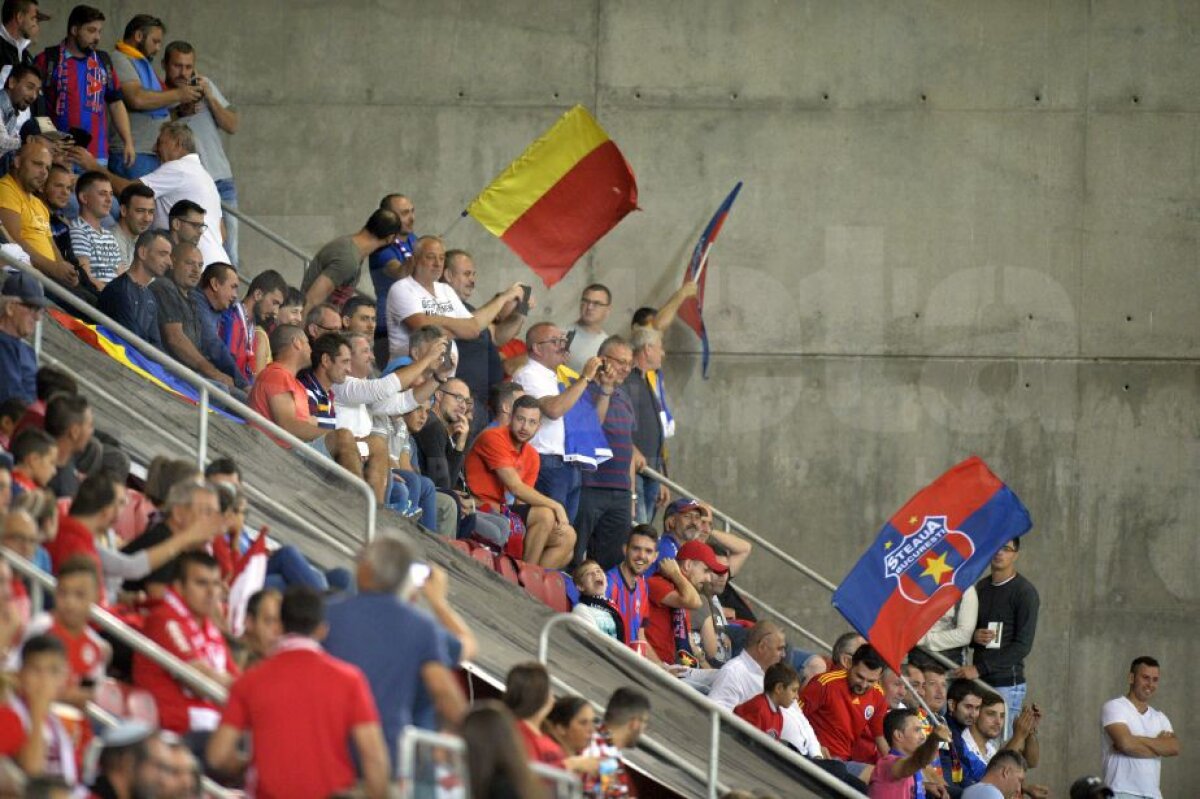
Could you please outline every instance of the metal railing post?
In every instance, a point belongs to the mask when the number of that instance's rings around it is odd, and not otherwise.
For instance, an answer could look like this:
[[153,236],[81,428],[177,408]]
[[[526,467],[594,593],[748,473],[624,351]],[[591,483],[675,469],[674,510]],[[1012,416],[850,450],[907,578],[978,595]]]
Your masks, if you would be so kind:
[[222,203],[223,212],[232,216],[273,243],[299,258],[306,268],[311,259],[310,255],[294,244],[268,228],[256,219],[247,215],[238,209]]
[[44,311],[38,317],[35,327],[33,338],[33,347],[36,358],[40,361],[43,343],[43,331]]
[[719,793],[718,782],[721,721],[719,713],[715,708],[711,715],[711,735],[709,759],[708,786],[708,799],[718,799]]
[[197,459],[198,469],[202,471],[206,468],[207,461],[209,394],[206,386],[200,386],[200,392],[197,451]]

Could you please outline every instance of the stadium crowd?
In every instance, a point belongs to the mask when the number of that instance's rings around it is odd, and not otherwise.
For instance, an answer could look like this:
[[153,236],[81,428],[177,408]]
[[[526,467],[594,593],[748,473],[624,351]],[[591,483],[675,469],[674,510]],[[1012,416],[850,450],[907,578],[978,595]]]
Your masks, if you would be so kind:
[[[235,107],[197,67],[197,51],[149,14],[132,17],[111,54],[99,48],[106,19],[83,4],[70,11],[63,40],[32,56],[46,16],[34,0],[4,0],[0,22],[1,218],[5,255],[39,272],[369,484],[380,506],[411,518],[429,534],[570,577],[563,584],[576,616],[847,784],[872,797],[1045,797],[1050,791],[1024,779],[1040,760],[1041,709],[1025,700],[1024,662],[1032,649],[1040,604],[1035,586],[1017,572],[1020,538],[1000,549],[988,574],[926,635],[898,676],[856,632],[843,635],[827,655],[789,646],[783,628],[758,618],[733,581],[753,555],[749,541],[714,528],[713,509],[688,497],[676,499],[643,468],[665,473],[676,424],[664,378],[663,333],[698,287],[689,281],[659,306],[638,309],[628,326],[611,319],[613,293],[599,282],[583,289],[576,320],[527,324],[537,298],[518,282],[489,298],[474,296],[480,273],[470,253],[417,233],[414,202],[399,192],[384,196],[360,228],[321,247],[295,288],[278,272],[238,265],[236,226],[221,204],[236,205],[236,188],[220,137],[239,127]],[[547,670],[536,662],[513,667],[500,701],[467,702],[458,674],[479,643],[449,603],[447,574],[417,562],[401,541],[380,539],[365,547],[349,570],[320,568],[295,548],[246,526],[248,503],[237,462],[156,459],[142,473],[121,450],[119,429],[97,429],[87,397],[69,373],[39,365],[28,341],[49,302],[39,282],[22,271],[7,271],[0,292],[0,544],[58,578],[46,597],[0,559],[0,643],[12,680],[0,716],[0,783],[38,796],[191,797],[200,794],[202,773],[261,797],[326,797],[360,787],[366,796],[383,797],[396,776],[398,743],[406,726],[454,732],[466,742],[472,796],[536,797],[545,790],[531,763],[574,772],[589,797],[635,796],[638,779],[624,758],[655,715],[648,696],[633,687],[617,689],[600,711],[581,696],[554,696]],[[1131,666],[1128,695],[1104,705],[1104,779],[1119,796],[1158,797],[1159,760],[1180,752],[1166,716],[1149,706],[1160,667],[1143,656]],[[91,605],[106,608],[229,694],[222,704],[120,640],[89,626]],[[120,724],[95,729],[85,715],[90,704],[114,709]],[[1113,794],[1096,778],[1071,789],[1072,798]],[[365,262],[376,296],[358,292]],[[952,659],[952,672],[926,652]]]

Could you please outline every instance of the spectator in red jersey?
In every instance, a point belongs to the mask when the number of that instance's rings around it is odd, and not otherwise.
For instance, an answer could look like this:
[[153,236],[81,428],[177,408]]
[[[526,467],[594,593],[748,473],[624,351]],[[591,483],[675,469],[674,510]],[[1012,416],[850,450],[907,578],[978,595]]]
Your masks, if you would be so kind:
[[[891,710],[884,721],[883,728],[888,745],[888,749],[879,760],[871,776],[868,796],[872,799],[907,799],[912,796],[919,796],[936,786],[923,786],[921,771],[936,758],[939,744],[951,741],[950,729],[943,724],[934,727],[934,734],[926,737],[916,712],[908,709]],[[931,796],[946,796],[944,786],[938,786],[940,791],[930,791]]]
[[57,471],[57,445],[52,437],[40,429],[29,427],[23,429],[14,436],[10,453],[13,459],[12,481],[15,488],[15,495],[28,491],[38,490],[46,487]]
[[[147,637],[222,686],[230,686],[238,673],[223,635],[213,620],[217,618],[222,590],[219,566],[213,557],[203,552],[186,552],[178,558],[177,578],[146,619],[144,631]],[[135,654],[133,668],[134,684],[149,691],[156,701],[161,728],[182,734],[190,732],[205,733],[216,729],[220,717],[217,707],[210,701],[197,696],[163,668],[141,654]]]
[[[884,694],[885,700],[889,709],[895,709],[904,707],[903,701],[906,693],[906,688],[898,675],[886,666],[879,685]],[[850,758],[852,762],[873,764],[881,757],[869,727],[864,728],[854,743]]]
[[100,592],[100,576],[93,561],[85,556],[77,555],[66,560],[57,573],[57,583],[54,591],[55,603],[52,613],[43,613],[33,619],[26,630],[26,638],[47,634],[60,640],[65,648],[69,670],[69,676],[65,690],[57,698],[84,710],[92,698],[95,684],[104,678],[107,664],[111,656],[111,646],[88,625],[90,606],[99,600]]
[[476,704],[463,720],[462,735],[467,747],[467,768],[470,784],[470,796],[479,799],[544,799],[548,792],[529,768],[525,752],[516,730],[520,724],[503,704],[493,701],[485,701]]
[[636,797],[636,790],[622,759],[622,750],[635,746],[649,721],[651,710],[649,698],[643,692],[630,688],[617,688],[611,696],[606,706],[603,722],[596,730],[591,742],[582,752],[582,756],[599,761],[598,774],[583,774],[585,796],[592,797]]
[[[800,700],[803,711],[815,730],[825,756],[844,761],[849,761],[854,741],[866,726],[870,729],[880,754],[886,754],[889,748],[883,735],[883,718],[888,708],[883,692],[877,684],[882,675],[885,664],[876,651],[868,644],[864,644],[853,654],[850,670],[840,669],[822,674],[805,686]],[[849,771],[857,776],[863,769],[859,766],[848,764]]]
[[[389,793],[389,757],[379,719],[367,682],[360,670],[325,653],[318,642],[326,630],[321,594],[308,587],[293,587],[285,594],[280,611],[285,634],[271,655],[233,684],[219,728],[207,744],[207,762],[215,771],[237,773],[250,766],[249,786],[257,797],[326,797],[355,787],[357,778],[348,743],[352,742],[361,765],[366,797],[384,799]],[[253,740],[251,761],[247,764],[237,748],[243,732]]]
[[801,688],[800,675],[790,663],[782,661],[771,666],[766,670],[763,680],[763,692],[735,707],[733,712],[753,726],[810,758],[820,758],[820,745],[811,726],[804,720],[803,713],[796,716],[784,712],[795,704]]
[[665,664],[697,668],[707,668],[702,649],[692,646],[689,610],[700,609],[702,602],[699,590],[707,584],[713,571],[725,571],[727,567],[719,563],[710,547],[698,541],[689,541],[678,550],[679,560],[667,559],[658,560],[659,572],[646,579],[650,601],[650,611],[645,624],[646,638],[658,659]]
[[564,768],[564,751],[552,738],[541,731],[542,724],[555,703],[550,688],[550,678],[545,666],[536,662],[515,665],[507,674],[503,702],[517,719],[517,727],[530,760],[558,768]]
[[534,489],[540,466],[540,457],[530,442],[541,424],[543,414],[538,400],[528,395],[514,401],[512,419],[508,427],[492,427],[479,435],[466,458],[465,471],[471,491],[479,500],[479,508],[485,511],[506,513],[505,491],[517,500],[510,512],[523,518],[525,531],[523,543],[516,534],[509,539],[509,548],[524,547],[511,554],[547,568],[563,568],[573,558],[576,535],[565,509],[559,502]]
[[65,687],[68,677],[68,669],[64,647],[58,639],[46,634],[28,639],[21,648],[21,665],[16,678],[16,686],[6,705],[0,707],[0,756],[12,758],[29,777],[50,776],[62,777],[70,786],[78,782],[76,761],[70,737],[62,723],[51,710],[51,704]]
[[640,654],[646,655],[650,649],[644,628],[644,622],[649,613],[649,596],[645,573],[655,560],[658,541],[657,532],[650,525],[637,525],[629,532],[624,549],[624,560],[605,574],[607,582],[606,597],[618,610],[624,623],[626,643]]
[[581,563],[574,571],[573,579],[579,594],[579,600],[572,609],[573,614],[582,618],[603,634],[627,645],[631,642],[627,638],[626,626],[622,615],[613,602],[607,598],[607,578],[605,572],[597,562],[589,559]]

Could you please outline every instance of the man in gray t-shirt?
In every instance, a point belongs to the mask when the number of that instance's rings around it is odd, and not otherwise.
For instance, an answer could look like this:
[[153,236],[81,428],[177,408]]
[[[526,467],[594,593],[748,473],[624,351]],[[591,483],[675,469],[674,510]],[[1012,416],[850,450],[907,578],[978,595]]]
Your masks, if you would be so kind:
[[[196,54],[192,45],[185,41],[173,41],[165,48],[163,62],[167,85],[174,89],[197,87],[202,95],[194,101],[181,103],[172,110],[172,117],[185,123],[193,132],[201,163],[214,180],[223,203],[231,207],[237,208],[237,195],[230,163],[224,149],[221,134],[236,134],[239,123],[238,113],[210,79],[196,73]],[[230,214],[225,216],[226,230],[226,248],[233,264],[237,266],[237,219]]]
[[300,290],[305,296],[305,308],[309,309],[326,301],[339,308],[355,293],[363,260],[371,253],[383,246],[390,244],[400,230],[400,219],[392,210],[378,208],[368,219],[362,229],[352,235],[339,237],[323,246],[306,268]]
[[137,14],[127,24],[122,41],[118,43],[112,55],[114,70],[120,83],[123,101],[129,112],[130,127],[137,156],[132,167],[126,167],[118,154],[123,152],[123,145],[119,138],[110,139],[110,166],[116,174],[127,179],[137,179],[157,168],[160,164],[154,150],[161,125],[170,119],[170,107],[182,102],[191,102],[199,98],[201,93],[198,86],[185,86],[173,89],[164,89],[150,62],[161,48],[165,30],[162,20],[147,14]]

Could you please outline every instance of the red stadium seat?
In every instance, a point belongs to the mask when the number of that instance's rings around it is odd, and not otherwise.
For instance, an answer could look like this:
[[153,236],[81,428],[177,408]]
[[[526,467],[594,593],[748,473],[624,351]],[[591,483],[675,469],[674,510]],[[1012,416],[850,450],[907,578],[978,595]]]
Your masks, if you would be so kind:
[[511,557],[504,555],[499,555],[495,557],[494,568],[500,575],[513,584],[520,585],[519,575],[517,565]]
[[490,570],[494,570],[495,566],[494,566],[492,554],[484,548],[476,548],[471,550],[470,555],[477,561],[485,566]]
[[543,589],[544,600],[548,606],[557,612],[565,613],[571,611],[571,605],[567,595],[564,575],[558,570],[545,570],[544,574]]
[[549,604],[546,600],[544,588],[544,570],[539,566],[521,561],[518,574],[521,584],[527,593],[544,604]]
[[127,713],[125,693],[118,682],[110,678],[105,678],[96,684],[94,692],[94,700],[100,708],[117,717],[124,717]]
[[135,720],[141,721],[152,727],[157,727],[159,720],[157,706],[153,696],[148,692],[142,689],[134,688],[129,693],[127,698],[128,712],[130,717]]
[[134,489],[128,489],[126,505],[122,507],[112,528],[122,540],[127,543],[141,535],[147,528],[151,517],[155,511],[154,507],[144,494]]
[[456,549],[466,555],[470,556],[472,551],[470,544],[466,541],[457,539],[449,542],[451,547]]

